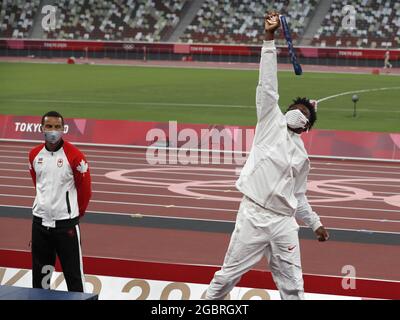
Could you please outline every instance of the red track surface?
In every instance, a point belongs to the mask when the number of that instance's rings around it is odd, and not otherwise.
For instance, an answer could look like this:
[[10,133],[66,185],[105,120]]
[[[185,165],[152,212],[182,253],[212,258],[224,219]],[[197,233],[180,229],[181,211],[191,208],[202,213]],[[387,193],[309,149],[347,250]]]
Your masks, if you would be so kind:
[[[234,221],[241,194],[234,189],[236,164],[224,164],[204,165],[148,165],[145,150],[102,147],[81,147],[87,156],[91,168],[94,192],[89,211],[131,215],[135,214],[209,220],[219,220]],[[310,185],[327,180],[320,191],[310,191],[308,195],[315,211],[319,213],[324,224],[331,229],[350,229],[400,233],[400,163],[369,162],[313,159],[310,177]],[[150,261],[217,265],[221,265],[229,238],[229,234],[108,225],[88,224],[83,221],[82,228],[84,255]],[[394,280],[400,280],[400,249],[395,245],[364,244],[332,241],[325,243],[309,240],[301,240],[304,272],[323,275],[341,275],[343,265],[352,265],[356,267],[358,277]],[[28,171],[27,154],[33,144],[0,142],[0,206],[32,207],[34,191]],[[27,250],[30,236],[30,220],[0,217],[0,248],[20,250]],[[138,172],[126,172],[121,176],[142,181],[136,182],[119,181],[110,178],[110,172],[143,169]],[[176,189],[184,190],[179,183],[189,183],[186,189],[204,195],[190,196],[170,191],[168,187],[174,184]],[[265,269],[264,260],[256,267]],[[155,172],[147,169],[158,169]]]

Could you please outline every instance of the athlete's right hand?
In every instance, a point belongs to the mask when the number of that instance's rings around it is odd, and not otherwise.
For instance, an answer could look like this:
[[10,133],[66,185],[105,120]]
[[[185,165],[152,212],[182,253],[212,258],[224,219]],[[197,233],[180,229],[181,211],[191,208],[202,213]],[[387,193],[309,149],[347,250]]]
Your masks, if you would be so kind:
[[272,33],[272,34],[280,27],[280,23],[279,14],[277,11],[269,11],[265,16],[264,20],[264,24],[265,32],[268,33]]
[[327,241],[329,238],[329,234],[327,230],[322,226],[315,230],[315,233],[317,237],[318,241],[323,242],[323,241]]

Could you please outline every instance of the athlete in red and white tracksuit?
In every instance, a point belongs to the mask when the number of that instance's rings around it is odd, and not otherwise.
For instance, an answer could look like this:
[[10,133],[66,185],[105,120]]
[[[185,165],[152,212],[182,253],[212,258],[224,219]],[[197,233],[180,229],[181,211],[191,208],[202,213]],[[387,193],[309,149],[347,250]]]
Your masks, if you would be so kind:
[[80,234],[79,219],[84,215],[91,196],[91,179],[88,164],[84,155],[81,151],[70,143],[61,139],[55,150],[50,151],[46,148],[46,144],[41,144],[30,151],[29,156],[30,171],[36,191],[36,196],[33,206],[32,247],[33,288],[47,288],[50,280],[48,266],[54,266],[57,254],[60,260],[67,286],[69,291],[84,292],[84,280]]
[[300,135],[289,129],[287,119],[278,106],[277,56],[274,40],[264,41],[261,53],[259,80],[256,93],[257,125],[251,151],[236,185],[237,189],[244,194],[237,216],[236,223],[221,270],[215,273],[206,294],[206,299],[223,299],[233,288],[244,273],[248,271],[266,255],[276,285],[279,290],[282,299],[303,299],[303,284],[298,233],[299,227],[295,218],[300,219],[319,236],[320,241],[327,240],[328,236],[317,215],[311,208],[306,198],[307,178],[310,168],[309,160]]

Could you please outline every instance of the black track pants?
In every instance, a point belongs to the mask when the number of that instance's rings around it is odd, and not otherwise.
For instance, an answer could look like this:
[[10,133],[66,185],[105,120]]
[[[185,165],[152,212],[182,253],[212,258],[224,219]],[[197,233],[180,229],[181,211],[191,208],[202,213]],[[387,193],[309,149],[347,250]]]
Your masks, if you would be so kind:
[[79,224],[68,226],[56,226],[56,228],[43,227],[40,223],[34,221],[32,225],[32,274],[33,288],[41,288],[50,289],[50,275],[55,266],[56,256],[58,256],[60,261],[68,289],[68,291],[80,292],[84,292],[84,280],[81,247],[80,231]]

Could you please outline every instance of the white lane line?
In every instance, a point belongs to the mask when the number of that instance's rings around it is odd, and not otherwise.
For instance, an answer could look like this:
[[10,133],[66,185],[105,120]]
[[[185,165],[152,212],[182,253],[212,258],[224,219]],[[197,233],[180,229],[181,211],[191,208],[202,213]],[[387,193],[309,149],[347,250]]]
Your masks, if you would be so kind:
[[[0,168],[0,171],[4,171],[8,172],[12,171],[13,172],[22,172],[27,173],[28,176],[29,174],[29,170],[27,169],[23,170],[25,169],[12,169],[4,168]],[[10,177],[11,179],[11,176]]]
[[[85,105],[89,104],[104,105],[108,105],[111,103],[115,105],[131,105],[147,107],[161,107],[165,106],[186,108],[188,107],[209,108],[226,108],[230,109],[235,108],[252,110],[256,109],[254,105],[243,105],[221,104],[207,104],[191,103],[169,102],[153,102],[143,101],[145,102],[129,101],[124,102],[118,101],[96,100],[81,100],[59,99],[22,99],[4,98],[0,98],[0,101],[11,102],[47,103],[58,104],[60,103],[65,104],[72,104]],[[341,93],[318,99],[318,103],[322,102],[342,96],[358,93],[363,93],[379,91],[396,90],[400,89],[400,87],[384,87],[386,88],[381,88],[358,90],[345,92]],[[380,110],[364,108],[362,111],[376,113],[400,113],[400,110]],[[330,108],[323,111],[340,112],[348,112],[348,109],[344,108]]]
[[[370,179],[374,178],[378,180],[385,177],[379,176],[355,176],[351,175],[329,174],[324,174],[314,173],[312,170],[309,175],[310,176],[334,177],[338,178],[339,177],[345,178],[364,179]],[[176,171],[159,171],[159,173],[167,174],[182,175],[194,175],[196,173],[191,173]],[[89,168],[96,170],[105,170],[114,171],[116,170],[115,166],[111,167],[100,167],[92,166]],[[238,176],[233,174],[231,175],[227,175],[219,174],[218,176],[231,178],[234,179],[238,178]],[[218,175],[214,174],[196,174],[197,175],[201,175],[214,177]],[[12,171],[23,172],[27,172],[27,170],[17,169],[11,169]],[[166,179],[173,181],[188,181],[190,180],[174,179]],[[382,173],[384,172],[365,171],[361,171],[367,173]],[[11,171],[7,168],[0,168],[0,171]],[[103,177],[104,175],[100,174],[96,174],[92,173],[92,176],[99,176]],[[23,165],[27,166],[27,164],[20,163],[17,165]],[[349,170],[350,172],[354,172],[353,170]],[[129,178],[131,176],[124,176]],[[162,165],[160,168],[164,168]],[[194,166],[193,170],[196,170]],[[146,179],[150,179],[147,176]],[[359,185],[363,185],[360,182]],[[396,173],[390,173],[393,174],[398,174]],[[332,171],[337,171],[336,169]],[[123,168],[124,170],[127,168]],[[156,178],[161,179],[162,178]],[[159,166],[154,166],[157,167]]]
[[[132,155],[140,155],[144,158],[147,152],[148,146],[128,146],[124,145],[120,147],[114,147],[107,145],[97,144],[95,149],[85,149],[84,145],[79,149],[86,154],[96,153],[100,153],[102,155],[100,156],[91,155],[94,157],[103,157],[103,153],[110,154],[121,154],[128,155],[128,157],[119,157],[126,159],[130,159]],[[32,147],[28,147],[17,145],[6,145],[2,144],[0,139],[0,151],[10,153],[19,153],[28,154]],[[232,154],[232,151],[226,151],[221,150],[199,149],[192,149],[193,157],[197,155],[204,155],[208,154],[210,159],[213,154],[217,153],[228,154],[228,155]],[[172,148],[172,152],[180,150],[182,154],[184,149]],[[130,151],[115,151],[116,148],[126,149]],[[16,151],[13,149],[23,149],[26,151]],[[8,148],[13,150],[1,150],[1,148]],[[118,158],[114,156],[105,156],[111,158]],[[164,150],[169,151],[165,148],[161,148],[158,150]],[[136,147],[131,149],[130,147]],[[135,151],[139,149],[141,151]],[[237,153],[238,151],[233,151]],[[247,152],[242,152],[245,154]]]
[[[152,193],[153,194],[143,193],[125,192],[102,190],[93,190],[94,193],[116,194],[131,195],[137,195],[153,197],[162,197],[183,198],[194,199],[198,200],[198,197],[186,196],[182,195],[178,196],[170,196],[162,194],[158,194]],[[154,188],[165,189],[165,186],[151,185],[132,184],[128,185],[121,183],[111,183],[95,182],[91,182],[94,184],[104,185],[121,186],[128,187],[132,186],[144,188]],[[34,187],[30,185],[20,185],[0,184],[0,187],[11,188],[21,188],[34,189]],[[201,188],[194,187],[187,189],[198,191],[221,192],[226,193],[226,190],[219,189]],[[330,196],[312,195],[307,194],[307,199],[330,199]],[[362,201],[371,202],[384,202],[381,200],[377,200],[375,196],[374,199],[362,199]],[[214,199],[208,198],[206,200],[226,201],[228,202],[232,200],[226,199]],[[241,195],[241,192],[237,190],[228,190],[229,193],[235,193]],[[374,193],[377,193],[393,195],[397,195],[399,193],[394,193],[378,192],[378,191]],[[206,194],[203,196],[214,196],[211,194]],[[386,197],[382,196],[378,199],[383,199]],[[325,189],[328,190],[332,190],[336,191],[336,189]],[[237,199],[241,199],[240,195]],[[348,194],[351,195],[351,193]]]
[[[131,166],[141,167],[162,168],[175,168],[177,169],[182,168],[186,168],[189,166],[185,165],[163,165],[165,164],[159,165],[160,164],[155,165],[144,163],[131,162],[129,163],[125,162],[109,161],[91,161],[89,158],[88,161],[91,164],[95,163],[98,164],[108,164],[111,166],[103,169],[106,170],[114,171],[116,165]],[[28,162],[26,158],[27,162],[10,162],[0,161],[0,164],[5,164],[10,165],[8,164],[16,165],[27,166]],[[217,164],[203,165],[199,164],[201,165],[191,165],[194,169],[199,168],[213,168]],[[135,168],[130,168],[124,167],[120,169],[117,170],[133,169]],[[218,169],[224,169],[224,167],[220,167],[222,168],[215,168]],[[222,165],[229,166],[226,164],[220,164]],[[235,169],[238,165],[234,165]],[[10,158],[9,156],[8,159]]]
[[[313,155],[309,155],[310,159],[324,159],[332,161],[338,160],[343,161],[352,161],[375,162],[400,163],[400,160],[377,158],[347,157],[349,156],[331,156]],[[101,148],[120,149],[134,150],[152,148],[151,146],[147,147],[134,145],[125,145],[107,144],[89,143],[85,143],[75,142],[76,145],[81,146]],[[0,139],[0,143],[2,142],[25,143],[40,143],[43,141],[37,140],[28,140],[6,139]],[[190,149],[191,151],[208,152],[225,152],[222,150],[216,150],[194,149]],[[228,151],[229,153],[233,153],[242,154],[242,151]],[[182,150],[182,148],[167,148],[170,150]]]
[[[333,171],[337,172],[339,169],[341,173],[342,172],[366,173],[372,173],[385,174],[394,175],[392,174],[400,175],[400,166],[397,168],[399,172],[391,171],[378,171],[370,170],[348,169],[329,168],[312,166],[311,168],[311,172],[320,171]],[[107,163],[115,165],[124,164],[134,165],[141,166],[149,166],[161,168],[165,167],[168,168],[176,168],[178,169],[182,167],[189,167],[186,165],[174,165],[154,164],[156,165],[145,163],[128,163],[110,162],[98,161],[88,161],[95,163]],[[228,164],[220,163],[223,165],[238,167],[242,167],[242,165],[236,164]],[[195,170],[201,166],[197,165],[195,166],[193,165],[189,165]],[[202,168],[206,168],[212,165],[203,164]],[[108,167],[104,170],[111,170],[113,167]],[[216,168],[219,169],[224,169],[222,168]]]
[[[148,214],[142,214],[143,217],[159,218],[172,219],[183,220],[187,220],[213,222],[227,222],[234,223],[235,221],[234,219],[230,220],[220,219],[204,219],[187,217],[173,216],[168,216]],[[132,212],[121,212],[95,211],[89,210],[88,213],[114,215],[132,216]],[[0,207],[11,208],[15,207],[18,208],[24,208],[31,209],[33,208],[29,206],[11,205],[13,206],[8,205],[0,204]],[[235,218],[235,216],[232,217]]]
[[[171,178],[171,179],[162,178],[130,176],[124,176],[129,178],[130,177],[135,179],[140,178],[140,179],[149,180],[153,179],[163,181],[181,182],[185,182],[194,181],[191,179],[175,179]],[[350,184],[360,186],[360,187],[365,186],[378,186],[394,188],[400,188],[400,184],[396,185],[382,184],[375,184],[360,182],[347,182],[347,180],[345,184]],[[375,178],[378,182],[381,177],[379,177],[367,176],[369,177],[361,176],[348,176],[317,174],[310,174],[310,176],[338,177],[352,178],[361,179],[365,178],[368,179]],[[24,179],[31,180],[31,178],[20,177],[12,176],[4,176],[0,175],[0,178],[7,179]],[[18,169],[12,169],[13,172],[24,172],[29,176],[28,170]],[[96,177],[100,177],[105,178],[103,174],[98,174],[92,173],[91,176]],[[0,168],[0,171],[4,171],[9,172],[9,169],[4,169]],[[125,186],[136,185],[134,184],[126,183]],[[232,178],[236,178],[236,176],[232,176]],[[232,187],[234,187],[234,183],[232,183]],[[199,191],[200,189],[195,188]],[[213,176],[215,175],[210,175]]]
[[339,209],[352,210],[370,211],[385,212],[399,213],[400,215],[400,210],[382,209],[369,208],[357,207],[353,207],[335,206],[331,206],[314,204],[313,203],[312,207],[329,208]]
[[[159,207],[179,209],[205,210],[210,211],[236,212],[237,212],[237,210],[227,209],[213,208],[201,207],[185,206],[181,206],[168,204],[158,204],[140,203],[132,202],[114,201],[94,200],[89,201],[92,203],[120,204],[121,205],[143,206],[155,207]],[[18,195],[0,194],[0,197],[24,198],[29,198],[33,200],[35,196],[22,195]]]
[[[92,153],[99,153],[102,155],[100,156],[91,155],[91,157],[107,158],[114,159],[118,158],[121,159],[132,159],[132,155],[142,155],[141,159],[145,158],[147,147],[143,146],[143,151],[136,152],[134,148],[130,151],[123,151],[107,150],[111,148],[104,146],[103,150],[89,149],[81,148],[81,151],[88,155]],[[343,163],[343,160],[339,161],[334,157],[330,159],[333,161],[337,161],[336,163],[332,162],[327,162],[328,160],[324,160],[320,158],[313,158],[311,163],[316,163],[324,165],[335,166],[348,166],[365,167],[388,168],[399,168],[399,166],[382,165],[356,164],[347,163]],[[15,152],[27,154],[31,148],[18,145],[0,145],[0,152],[4,152],[11,153]],[[111,154],[119,154],[130,155],[127,157],[104,156],[104,153]],[[27,151],[14,151],[15,148],[19,148]],[[9,148],[14,150],[1,150],[1,148]],[[207,158],[212,159],[212,156]],[[376,162],[380,161],[375,160]],[[98,149],[102,147],[100,146]],[[208,151],[205,152],[208,153]]]
[[[231,178],[235,180],[239,177],[233,174],[229,175],[220,174],[204,173],[199,173],[195,171],[195,168],[194,171],[190,172],[170,171],[165,171],[159,170],[161,171],[147,172],[138,172],[133,176],[127,175],[123,175],[123,177],[128,178],[136,179],[143,178],[138,175],[139,174],[151,174],[159,176],[161,174],[166,175],[171,174],[179,176],[181,175],[192,176],[197,176],[216,177]],[[93,167],[95,168],[110,171],[110,168],[103,168]],[[144,177],[147,178],[156,180],[160,179],[157,177]],[[197,180],[195,179],[188,179],[189,181],[193,180]],[[121,169],[124,170],[126,169]]]
[[[150,177],[146,177],[132,176],[124,175],[125,178],[130,178],[134,179],[147,180],[166,181],[172,181],[173,183],[178,182],[187,182],[194,181],[191,179],[178,179],[172,178],[170,179],[166,178],[162,178],[156,177],[158,178]],[[104,174],[91,174],[92,176],[96,176],[103,177],[105,178]],[[112,181],[111,179],[106,178],[107,180],[111,180]]]
[[[396,195],[399,193],[395,192],[378,191],[374,191],[369,189],[367,190],[371,192],[374,194],[379,194],[392,195]],[[324,190],[329,191],[335,191],[333,192],[341,191],[341,190],[340,186],[339,188],[324,188]],[[342,192],[345,193],[347,192],[348,195],[352,195],[354,193],[350,191],[344,191]],[[385,186],[384,184],[383,186]]]
[[[92,190],[93,193],[104,194],[122,195],[137,196],[147,197],[166,198],[184,199],[195,200],[219,201],[234,202],[240,202],[241,196],[239,195],[236,200],[223,199],[217,198],[212,198],[213,195],[208,194],[204,194],[205,198],[182,195],[170,195],[153,193],[151,194],[147,193],[127,192],[100,190]],[[35,189],[33,186],[19,185],[0,184],[0,187],[10,188],[25,189]],[[308,199],[312,200],[313,199],[329,199],[332,197],[326,196],[308,195]],[[361,201],[368,202],[382,202],[381,200],[371,199],[364,199]],[[16,195],[11,193],[10,193],[10,196]],[[239,193],[241,192],[236,192]]]
[[[176,160],[176,164],[172,163],[160,164],[150,164],[147,162],[151,161],[153,162],[156,160],[161,162],[164,158],[150,157],[124,157],[102,156],[87,156],[89,162],[98,163],[102,163],[130,165],[153,165],[169,167],[187,167],[187,165],[183,165],[179,163],[180,156],[173,157],[172,160]],[[231,156],[232,163],[225,163],[224,157],[214,157],[214,164],[212,158],[205,157],[204,159],[210,160],[209,163],[202,163],[201,158],[195,156],[184,160],[189,160],[194,163],[189,163],[190,166],[206,166],[204,167],[215,165],[217,166],[222,165],[231,166],[235,166],[235,167],[244,165],[244,161],[241,161],[238,157],[237,159],[239,163],[235,163],[236,159],[235,156]],[[356,172],[363,172],[386,173],[390,174],[393,172],[383,171],[376,171],[355,169],[343,169],[342,167],[341,171]],[[337,171],[337,169],[333,168],[320,167],[312,161],[311,164],[311,170],[322,170]],[[383,168],[398,169],[400,172],[400,166],[375,166],[376,167]],[[114,160],[114,161],[108,161],[90,160],[91,158],[110,159]],[[12,159],[22,159],[27,161],[27,156],[23,157],[17,156],[13,156]],[[115,160],[119,159],[131,160],[131,162],[119,162],[115,161]],[[373,166],[349,164],[349,166],[363,166],[368,168],[372,168]],[[0,158],[10,159],[10,156],[4,155],[0,155]],[[320,163],[323,165],[333,165],[330,163]],[[166,162],[170,162],[168,156],[164,159],[168,161]],[[132,162],[132,160],[139,160],[141,162]],[[346,164],[339,164],[338,162],[337,166],[342,166]],[[216,163],[217,159],[220,163]],[[394,173],[399,175],[400,173]]]
[[387,223],[400,223],[400,220],[386,219],[382,219],[364,218],[353,217],[341,216],[332,216],[320,215],[320,218],[327,219],[349,220],[356,221],[366,221],[370,222]]
[[[150,188],[165,189],[165,186],[161,185],[147,185],[131,183],[117,183],[101,182],[93,181],[92,183],[100,185],[107,185],[116,186],[131,187]],[[189,189],[193,189],[197,191],[203,191],[218,192],[227,193],[227,189],[223,189],[203,188],[199,188],[195,187],[197,188],[187,188]],[[236,193],[241,194],[241,192],[235,189],[231,189],[233,190],[228,190],[229,193]]]
[[[140,152],[131,151],[131,152],[116,151],[100,150],[87,150],[80,148],[81,151],[85,153],[88,158],[122,159],[131,160],[131,159],[146,160],[150,157],[147,154],[147,147],[143,147],[144,151]],[[184,157],[193,160],[199,160],[206,159],[210,160],[211,164],[213,159],[218,160],[222,162],[224,157],[229,157],[234,158],[239,156],[227,151],[222,152],[226,156],[218,156],[214,153],[222,153],[218,151],[211,152],[207,150],[203,152],[199,151],[194,151],[188,155],[182,151],[180,152],[176,151],[171,153],[171,157],[178,159],[178,157]],[[5,150],[1,150],[0,147],[0,152],[4,153],[19,154],[23,154],[27,155],[30,149],[25,151]],[[130,156],[111,156],[104,155],[104,153],[109,154],[107,153],[125,154]],[[166,151],[166,158],[169,159],[170,154]],[[90,153],[99,153],[102,155],[93,155]],[[157,157],[153,157],[149,159],[158,159]],[[139,157],[132,157],[136,155],[139,155]],[[164,149],[161,150],[164,151]]]
[[[399,188],[400,186],[399,184],[394,185],[388,184],[380,184],[364,182],[362,183],[346,181],[346,185],[348,184],[352,185],[369,186],[387,187],[390,188]],[[379,181],[379,179],[376,180]],[[398,194],[396,193],[395,193],[393,194]],[[385,193],[384,191],[383,193]]]
[[[155,162],[164,162],[164,157],[132,157],[128,158],[124,157],[100,156],[87,156],[89,163],[99,163],[123,165],[155,165],[165,167],[187,167],[188,165],[180,164],[181,160],[189,162],[189,166],[214,166],[212,165],[221,166],[225,165],[228,166],[243,166],[245,162],[234,156],[231,157],[229,161],[224,159],[224,157],[218,158],[219,157],[209,158],[205,157],[201,159],[211,160],[209,161],[203,161],[196,156],[191,158],[188,158],[179,156],[173,157],[171,161],[170,161],[168,156],[165,157],[165,161],[167,161],[167,164]],[[98,158],[102,159],[107,158],[114,160],[114,161],[104,161],[92,160],[92,158]],[[12,156],[13,159],[22,159],[28,162],[28,157]],[[117,159],[122,159],[131,160],[132,162],[121,162],[115,161]],[[10,159],[10,156],[0,155],[0,158]],[[141,162],[134,162],[132,160],[138,160]],[[177,163],[171,163],[172,161]]]
[[[121,186],[126,187],[133,187],[150,188],[154,188],[165,189],[165,186],[151,185],[146,185],[130,183],[122,183],[104,182],[92,181],[92,184],[99,185]],[[0,176],[0,179],[8,179],[13,178],[11,179],[25,180],[29,180],[31,183],[32,179],[29,177],[18,177]],[[196,191],[213,191],[226,193],[227,191],[228,190],[223,190],[204,188],[195,188]],[[239,191],[235,190],[229,190],[229,193],[240,193]]]
[[[99,153],[101,154],[100,158],[109,158],[113,159],[117,158],[126,159],[131,159],[133,155],[142,155],[141,158],[145,158],[146,154],[147,147],[142,146],[143,151],[136,152],[137,149],[133,149],[129,151],[122,151],[108,150],[112,148],[105,146],[100,146],[96,149],[89,149],[81,148],[81,152],[82,151],[88,154],[95,153]],[[320,158],[313,158],[312,162],[324,165],[345,166],[375,167],[384,168],[399,168],[399,166],[381,165],[357,164],[347,163],[343,163],[343,160],[339,161],[333,156],[330,163],[328,160],[324,160]],[[27,151],[15,151],[17,152],[27,154],[32,147],[28,147],[17,145],[4,145],[0,144],[0,151],[13,153],[14,148],[25,149]],[[130,155],[127,157],[104,156],[103,157],[104,153],[115,154],[119,154]],[[13,150],[1,150],[1,148],[9,148]],[[96,156],[92,155],[92,157],[100,157]],[[375,160],[376,162],[380,161]],[[331,161],[337,161],[335,162]]]
[[375,173],[379,174],[400,175],[400,167],[398,168],[398,172],[390,171],[392,172],[387,171],[383,171],[365,170],[351,169],[347,169],[339,168],[341,169],[335,168],[326,168],[312,167],[311,170],[311,172],[320,171],[333,171],[338,172],[336,171],[345,172],[364,173]]
[[[183,199],[198,200],[198,197],[189,196],[181,195],[173,195],[157,194],[153,193],[151,194],[147,193],[125,192],[106,191],[102,190],[92,190],[93,193],[104,194],[122,195],[137,196],[147,197],[168,198]],[[12,188],[27,189],[36,189],[32,186],[10,185],[8,185],[0,184],[0,187]],[[226,201],[223,199],[207,199],[205,200],[222,201]],[[17,195],[11,193],[8,195],[12,196]],[[241,197],[238,197],[238,202],[240,201]]]
[[204,207],[186,206],[182,206],[167,204],[152,204],[146,203],[126,202],[110,201],[96,200],[92,201],[97,203],[116,204],[128,205],[141,206],[146,206],[153,207],[151,206],[158,207],[172,207],[175,209],[187,209],[198,210],[217,211],[228,212],[232,212],[236,213],[238,211],[236,210],[220,208],[210,208]]
[[[224,163],[224,157],[210,157],[192,156],[184,159],[189,159],[195,163],[189,165],[195,165],[199,166],[204,165],[204,166],[215,165],[219,166],[220,165],[233,166],[244,165],[235,163],[235,155],[230,155],[233,163]],[[158,160],[161,158],[154,157],[150,157],[146,158],[146,156],[140,157],[126,157],[98,155],[91,155],[88,153],[85,154],[90,161],[91,158],[110,159],[114,160],[112,162],[93,160],[90,162],[116,164],[133,165],[140,163],[124,162],[116,162],[115,160],[131,160],[150,161]],[[339,166],[341,167],[346,166],[355,167],[378,168],[396,169],[400,170],[400,166],[385,166],[371,165],[338,163],[322,162],[315,160],[311,162],[311,170],[338,170],[333,168],[318,167],[318,165],[335,166]],[[174,164],[169,163],[160,165],[167,167],[182,167],[187,165],[179,164],[179,155],[173,158],[176,159],[178,163]],[[341,171],[347,171],[370,172],[368,171],[356,170],[348,169],[341,169]],[[13,156],[13,158],[22,159],[27,159],[27,156],[23,157]],[[202,163],[202,159],[210,160],[209,163]],[[220,163],[213,163],[213,159],[218,160],[220,160]],[[25,152],[21,151],[17,151],[16,153],[28,154]],[[10,158],[10,156],[0,156],[0,158]],[[14,153],[16,152],[10,151],[5,151],[5,153]],[[377,171],[375,172],[390,173],[385,171]],[[142,153],[132,152],[132,154],[144,154]],[[96,152],[102,153],[105,151],[97,151]],[[242,162],[240,158],[236,158],[241,162]],[[0,148],[0,152],[3,152]],[[168,160],[168,156],[165,158]]]
[[[237,179],[239,177],[233,174],[229,175],[220,174],[194,173],[197,167],[193,167],[193,173],[188,172],[172,171],[159,171],[159,173],[166,174],[182,175],[205,176],[209,176],[213,177],[217,176],[227,178]],[[361,176],[333,175],[319,174],[315,173],[316,169],[310,171],[310,176],[314,175],[315,176],[347,177],[356,178],[375,178],[379,181],[379,178],[385,178],[381,176],[377,177],[373,176]],[[110,162],[112,165],[112,167],[103,167],[91,166],[91,169],[96,170],[103,170],[110,171],[121,170],[125,170],[128,168],[124,167],[119,168],[115,166],[117,163]],[[179,167],[188,167],[186,166],[164,166],[155,165],[157,166],[152,166],[145,164],[129,164],[137,167],[164,168],[179,169]],[[353,171],[368,173],[386,173],[391,175],[396,174],[400,174],[400,173],[389,172],[353,170],[340,170],[342,171],[355,172]],[[0,164],[9,165],[23,166],[23,167],[27,166],[27,163],[19,163],[4,161],[0,161]],[[361,185],[369,185],[361,182],[354,184]],[[10,169],[13,171],[21,171],[20,169]],[[330,169],[328,171],[336,171],[338,170]],[[96,160],[91,163],[98,163]],[[1,170],[10,170],[8,169],[0,169]],[[390,186],[388,185],[380,185],[383,186]],[[26,171],[28,170],[21,170]]]
[[[361,90],[349,91],[340,93],[326,97],[318,99],[317,102],[319,103],[336,98],[342,96],[355,94],[360,93],[374,92],[379,91],[396,90],[400,90],[400,87],[385,87],[381,88],[365,89]],[[376,110],[376,112],[380,112],[382,110]],[[394,112],[400,112],[400,111],[391,111]],[[332,109],[335,110],[336,110],[336,108]]]
[[[31,189],[35,189],[34,186],[20,185],[14,185],[0,184],[0,187],[15,188],[22,188]],[[9,195],[14,195],[12,194],[11,194]]]
[[26,177],[16,177],[4,176],[0,176],[0,179],[11,179],[9,178],[13,179],[24,180],[28,180],[32,181],[32,178],[28,176]]
[[[207,165],[220,164],[233,165],[237,165],[234,160],[235,160],[235,156],[231,156],[232,163],[224,163],[224,157],[215,157],[213,158],[221,163],[213,163],[212,158],[205,157],[204,159],[212,160],[207,163],[202,163],[202,161],[196,161],[201,158],[196,156],[189,157],[181,156],[177,155],[171,156],[172,160],[168,160],[170,159],[168,155],[164,157],[124,157],[102,156],[87,156],[88,160],[91,158],[98,158],[102,159],[107,158],[115,160],[116,159],[136,160],[140,160],[140,163],[151,161],[165,161],[169,162],[176,161],[176,165],[184,166],[179,163],[180,159],[193,161],[195,165],[201,164]],[[12,156],[13,159],[22,159],[27,160],[29,156]],[[10,155],[0,155],[0,158],[10,158]],[[164,165],[175,165],[173,163],[171,164],[167,163]],[[95,162],[98,160],[92,160]],[[165,164],[161,164],[159,165],[163,165]],[[230,159],[226,157],[225,158]]]
[[[166,186],[157,186],[145,185],[134,183],[124,183],[106,182],[102,182],[94,180],[92,183],[95,184],[108,185],[112,186],[112,185],[128,187],[134,187],[155,188],[164,189]],[[357,182],[346,182],[346,184],[350,184],[355,185],[360,187],[365,186],[374,186],[390,188],[400,188],[400,183],[399,185],[379,184],[363,183]],[[191,189],[198,191],[202,191],[229,192],[241,193],[235,189],[234,184],[232,184],[232,190],[222,189],[198,188],[196,187]],[[0,179],[6,179],[31,180],[26,170],[13,169],[13,171],[23,172],[27,173],[27,177],[8,176],[4,176],[0,175]],[[158,178],[156,179],[162,181],[185,182],[190,181],[183,179],[173,179]],[[369,190],[374,193],[391,194],[398,194],[398,192],[385,192]],[[144,180],[155,179],[149,177],[140,177],[140,179]],[[104,177],[104,175],[100,175],[92,173],[92,176],[97,176]],[[133,177],[134,179],[139,178],[137,177]],[[367,201],[366,199],[362,201]],[[8,170],[4,169],[5,170],[8,172]]]
[[349,167],[356,167],[375,168],[379,168],[396,169],[400,169],[400,165],[396,166],[386,165],[373,165],[359,164],[347,163],[343,163],[339,161],[335,163],[331,162],[323,162],[316,159],[315,160],[311,160],[311,166],[315,165],[336,166],[342,167],[340,166]]
[[[369,211],[384,212],[395,213],[400,213],[400,210],[382,209],[368,208],[352,207],[334,206],[330,206],[314,204],[312,208],[325,208],[342,209],[346,210]],[[129,205],[143,206],[166,207],[171,206],[171,204],[166,205],[160,204],[141,203],[131,202],[113,201],[95,200],[91,200],[91,202],[98,203],[116,204]],[[197,207],[172,205],[174,208],[185,209],[204,210],[217,211],[221,211],[236,212],[237,210],[218,208]],[[20,195],[0,194],[1,197],[24,198],[29,198],[33,199],[36,197],[32,196]]]
[[[171,181],[175,183],[176,181],[179,182],[186,182],[193,181],[190,179],[176,179],[158,178],[157,176],[156,180],[165,181]],[[28,176],[29,174],[29,172],[27,170],[19,169],[12,169],[13,172],[23,172],[27,173]],[[94,177],[105,177],[104,174],[97,174],[91,173],[91,176]],[[141,179],[143,180],[149,179],[154,179],[152,180],[156,179],[152,177],[138,177]],[[4,171],[9,172],[10,170],[11,169],[6,169],[0,168],[0,171]],[[132,178],[136,178],[136,179],[138,178],[137,176],[135,177],[130,177]],[[124,177],[128,177],[130,176],[126,176]],[[7,178],[11,178],[13,177],[9,177]]]
[[[92,184],[105,185],[131,187],[152,188],[157,188],[164,189],[165,187],[166,186],[151,185],[133,184],[127,183],[123,183],[103,182],[93,181]],[[198,191],[203,191],[220,192],[227,193],[225,192],[234,193],[241,193],[235,189],[230,190],[222,189],[203,188],[199,188],[195,187],[197,188],[188,188]],[[0,176],[0,179],[10,179],[27,180],[31,181],[32,179],[30,177]],[[398,188],[400,186],[398,185],[377,184],[373,184],[363,183],[362,185],[386,187],[394,187]],[[374,193],[394,194],[395,195],[399,193],[395,192],[385,192],[373,191],[369,190]],[[361,185],[357,182],[351,183],[347,182],[345,183],[348,184]]]
[[[151,165],[147,163],[125,163],[121,162],[101,161],[89,161],[89,163],[94,164],[110,164],[110,167],[105,167],[91,166],[92,169],[105,170],[111,171],[120,170],[125,170],[130,168],[122,167],[116,167],[116,165],[140,167],[159,168],[174,168],[179,170],[179,168],[188,168],[188,166],[182,165]],[[384,171],[359,170],[345,169],[340,169],[340,171],[349,172],[379,173],[389,174],[391,175],[396,174],[400,174],[400,173]],[[28,161],[24,162],[20,162],[0,161],[0,164],[20,166],[27,166]],[[322,168],[315,167],[311,168],[311,173],[318,170],[325,171],[323,170],[329,171],[333,171],[337,172],[338,169],[328,168]],[[197,168],[205,169],[216,169],[209,166],[201,166],[195,165],[197,166],[191,166],[195,172]],[[0,156],[0,158],[5,158],[9,159],[11,157]],[[221,175],[227,177],[230,175]],[[223,168],[216,168],[219,169],[225,169]]]
[[[374,179],[378,180],[386,177],[378,176],[356,176],[344,175],[336,174],[338,175],[332,174],[319,174],[310,172],[309,176],[313,176],[328,177],[341,177],[359,179]],[[363,182],[362,182],[358,184],[363,186]],[[400,187],[400,183],[399,186],[397,187]]]

